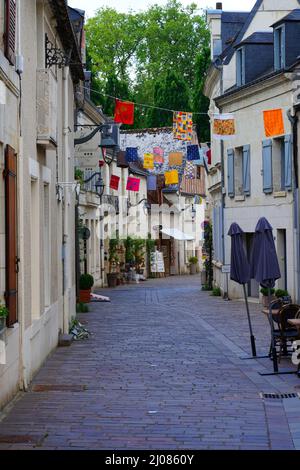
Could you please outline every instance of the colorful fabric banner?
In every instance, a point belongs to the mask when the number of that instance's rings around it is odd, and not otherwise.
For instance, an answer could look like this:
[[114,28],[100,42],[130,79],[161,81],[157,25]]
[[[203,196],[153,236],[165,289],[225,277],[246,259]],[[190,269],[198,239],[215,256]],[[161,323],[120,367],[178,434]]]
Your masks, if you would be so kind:
[[179,179],[178,172],[177,170],[170,170],[172,171],[165,172],[165,184],[168,185],[177,184],[179,183]]
[[211,164],[211,158],[212,156],[211,149],[210,149],[206,152],[207,162],[210,166]]
[[145,153],[144,156],[144,163],[143,165],[145,169],[150,169],[150,170],[154,169],[154,158],[153,154],[149,153]]
[[232,114],[214,114],[213,133],[213,137],[218,140],[228,140],[233,137],[234,137],[236,133],[235,126],[235,122],[234,115]]
[[190,141],[192,140],[193,122],[193,117],[192,113],[176,111],[173,114],[173,134],[174,138],[179,140]]
[[147,190],[150,191],[155,191],[157,188],[157,176],[155,175],[148,175],[147,178]]
[[126,190],[130,191],[134,191],[138,192],[140,187],[140,179],[132,177],[128,177],[127,181]]
[[110,188],[114,190],[118,190],[119,188],[120,177],[115,175],[111,175],[110,184]]
[[183,162],[183,153],[181,152],[170,152],[169,155],[169,166],[181,166]]
[[275,109],[273,110],[263,111],[264,117],[264,121],[265,133],[266,137],[272,137],[285,134],[283,115],[282,109]]
[[160,147],[154,147],[153,149],[154,159],[154,163],[159,164],[165,163],[164,162],[164,150]]
[[129,162],[134,162],[138,161],[138,152],[137,148],[132,147],[128,147],[127,149],[126,147],[126,160],[129,164]]
[[117,123],[127,124],[130,125],[134,123],[134,103],[123,101],[116,99],[115,111],[114,116],[114,121]]
[[197,145],[191,145],[187,146],[187,159],[188,161],[199,160],[200,158],[199,146]]

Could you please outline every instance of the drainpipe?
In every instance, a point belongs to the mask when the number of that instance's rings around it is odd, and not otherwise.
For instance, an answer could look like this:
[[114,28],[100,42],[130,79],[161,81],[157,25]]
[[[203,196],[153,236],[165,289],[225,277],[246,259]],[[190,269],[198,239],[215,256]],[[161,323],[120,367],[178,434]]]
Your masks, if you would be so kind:
[[[70,277],[69,266],[69,246],[70,244],[68,216],[69,212],[70,200],[69,186],[67,184],[64,189],[63,226],[63,304],[63,333],[68,333],[69,329],[69,306],[68,297]],[[63,111],[64,115],[63,120],[63,144],[64,166],[64,181],[70,181],[69,168],[69,163],[70,159],[69,154],[69,144],[68,140],[69,136],[69,117],[68,108],[69,104],[68,95],[68,89],[69,67],[63,67]]]
[[294,105],[294,115],[292,115],[290,109],[287,114],[292,126],[293,146],[293,158],[294,180],[293,200],[294,212],[294,229],[296,233],[296,272],[297,294],[296,302],[299,303],[300,297],[300,232],[299,209],[299,179],[298,156],[298,130],[299,118],[298,114],[300,110],[300,105]]

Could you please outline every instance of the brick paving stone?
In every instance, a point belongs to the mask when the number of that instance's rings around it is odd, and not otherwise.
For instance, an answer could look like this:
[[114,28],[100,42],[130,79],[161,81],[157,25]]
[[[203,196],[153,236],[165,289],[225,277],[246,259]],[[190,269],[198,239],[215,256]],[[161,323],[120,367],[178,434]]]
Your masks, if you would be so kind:
[[[87,341],[73,343],[70,348],[58,348],[48,359],[35,378],[29,391],[20,398],[0,424],[0,435],[41,435],[45,436],[38,444],[2,443],[0,449],[104,449],[111,450],[134,449],[258,449],[294,449],[300,447],[300,400],[271,402],[260,397],[260,392],[294,392],[300,389],[299,379],[295,376],[260,377],[258,371],[272,371],[272,364],[269,359],[241,360],[240,357],[250,355],[249,335],[244,303],[236,301],[227,302],[201,291],[198,275],[151,280],[138,284],[100,292],[111,297],[111,303],[91,303],[89,312],[79,316],[93,334]],[[259,354],[266,353],[270,341],[268,323],[258,304],[249,304]],[[279,367],[292,367],[284,359]]]

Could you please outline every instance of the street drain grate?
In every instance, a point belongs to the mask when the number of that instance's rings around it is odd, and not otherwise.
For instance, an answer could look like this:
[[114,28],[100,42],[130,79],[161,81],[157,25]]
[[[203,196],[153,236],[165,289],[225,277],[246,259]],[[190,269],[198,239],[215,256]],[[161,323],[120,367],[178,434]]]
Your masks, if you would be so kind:
[[300,394],[298,393],[260,393],[260,397],[266,399],[283,399],[296,398],[300,398]]
[[67,385],[61,384],[63,385],[57,384],[53,385],[41,384],[37,384],[33,385],[32,390],[34,392],[46,392],[50,391],[57,392],[55,391],[64,392],[82,392],[88,389],[86,385],[73,385],[69,384]]

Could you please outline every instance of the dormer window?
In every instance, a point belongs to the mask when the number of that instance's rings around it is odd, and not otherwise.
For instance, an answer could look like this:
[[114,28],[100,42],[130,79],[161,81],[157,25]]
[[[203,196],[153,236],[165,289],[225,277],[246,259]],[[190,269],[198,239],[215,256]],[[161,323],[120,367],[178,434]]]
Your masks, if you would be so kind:
[[285,48],[285,25],[281,25],[281,26],[274,29],[274,61],[275,59],[274,67],[275,65],[275,70],[279,70],[284,69],[286,65]]
[[245,51],[244,47],[242,47],[236,50],[236,60],[237,82],[237,86],[240,86],[245,85]]

